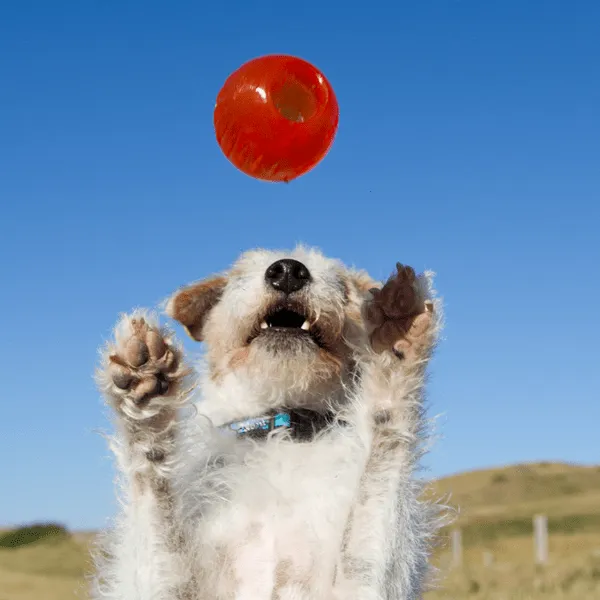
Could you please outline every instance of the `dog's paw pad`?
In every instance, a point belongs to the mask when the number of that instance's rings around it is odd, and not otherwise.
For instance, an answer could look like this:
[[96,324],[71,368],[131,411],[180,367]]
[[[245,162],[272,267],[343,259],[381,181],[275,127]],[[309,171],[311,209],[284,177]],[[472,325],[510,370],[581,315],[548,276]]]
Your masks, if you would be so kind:
[[117,387],[122,390],[126,390],[131,387],[133,382],[134,378],[132,374],[126,367],[116,364],[110,366],[112,380],[113,384]]
[[400,358],[412,357],[417,351],[426,346],[429,338],[428,334],[431,329],[433,306],[431,302],[424,300],[419,287],[417,277],[414,270],[410,267],[397,263],[395,272],[381,289],[372,290],[372,299],[367,305],[365,313],[368,324],[371,330],[370,339],[373,350],[378,353],[388,350],[392,351]]
[[109,356],[108,374],[119,396],[139,404],[145,403],[156,397],[172,394],[176,386],[183,377],[182,358],[178,349],[163,334],[158,327],[152,326],[142,317],[126,317],[119,327],[116,344]]
[[136,368],[141,366],[148,362],[150,355],[148,347],[144,340],[143,340],[138,337],[131,337],[128,341],[124,350],[124,358],[130,366]]

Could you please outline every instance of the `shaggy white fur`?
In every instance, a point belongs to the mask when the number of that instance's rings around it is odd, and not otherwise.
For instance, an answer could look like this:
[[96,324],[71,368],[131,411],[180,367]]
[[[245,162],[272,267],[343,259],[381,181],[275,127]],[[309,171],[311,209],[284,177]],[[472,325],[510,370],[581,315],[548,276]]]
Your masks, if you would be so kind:
[[[314,250],[300,247],[290,252],[247,251],[229,271],[179,290],[166,304],[167,313],[182,324],[193,338],[206,344],[205,358],[199,369],[186,368],[181,347],[152,314],[141,310],[120,318],[113,341],[103,352],[96,379],[116,417],[116,435],[110,439],[120,472],[121,510],[114,527],[101,538],[95,557],[97,569],[91,585],[94,600],[414,600],[420,597],[428,569],[428,554],[442,515],[438,505],[423,501],[415,470],[428,438],[422,396],[426,366],[440,329],[440,302],[433,297],[430,273],[416,278],[412,269],[400,266],[384,287],[364,273],[352,270]],[[306,416],[297,427],[276,429],[261,437],[236,434],[227,424],[276,412]]]

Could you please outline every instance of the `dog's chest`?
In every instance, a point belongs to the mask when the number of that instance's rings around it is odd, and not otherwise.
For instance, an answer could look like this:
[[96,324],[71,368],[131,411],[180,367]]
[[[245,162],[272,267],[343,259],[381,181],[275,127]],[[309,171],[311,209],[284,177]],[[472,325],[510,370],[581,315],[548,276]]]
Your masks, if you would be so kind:
[[308,443],[276,441],[258,445],[246,455],[243,464],[225,468],[224,473],[230,489],[227,501],[212,506],[210,517],[204,521],[200,536],[208,553],[204,553],[205,565],[220,566],[213,574],[216,588],[233,585],[237,595],[247,588],[249,597],[261,598],[264,591],[286,585],[306,586],[315,591],[331,583],[341,547],[343,534],[358,487],[362,466],[359,446],[347,431],[340,435],[334,432],[322,439]]

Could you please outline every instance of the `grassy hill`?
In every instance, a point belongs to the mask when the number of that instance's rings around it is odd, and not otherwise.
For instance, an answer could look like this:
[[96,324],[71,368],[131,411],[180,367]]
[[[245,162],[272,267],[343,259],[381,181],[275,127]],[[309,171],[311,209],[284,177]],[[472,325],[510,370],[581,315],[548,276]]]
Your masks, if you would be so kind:
[[[464,552],[463,566],[451,569],[449,549],[440,549],[435,559],[444,576],[441,589],[427,594],[426,600],[542,600],[600,600],[600,466],[588,467],[558,463],[537,463],[463,473],[441,479],[432,484],[428,494],[450,496],[449,504],[459,510],[456,524],[463,530]],[[54,535],[40,535],[40,528],[28,536],[0,531],[0,600],[64,600],[85,599],[84,575],[91,567],[86,550],[92,534],[84,532],[69,533],[57,528]],[[539,513],[548,514],[550,534],[550,565],[545,569],[536,568],[533,562],[532,516]],[[2,538],[8,534],[13,542],[2,544]],[[30,543],[13,543],[16,538]]]
[[[564,600],[600,600],[600,466],[584,466],[544,462],[468,472],[441,479],[433,483],[429,492],[435,496],[450,495],[448,504],[458,511],[454,525],[462,530],[464,558],[460,568],[451,568],[451,552],[446,548],[439,551],[435,561],[446,576],[440,590],[428,594],[427,600],[471,598],[485,600],[527,600],[531,599]],[[535,514],[548,515],[550,563],[544,569],[535,566],[532,527],[532,519]]]
[[549,515],[561,516],[579,513],[600,512],[600,466],[584,466],[544,462],[510,466],[496,469],[481,470],[463,473],[441,479],[433,484],[432,489],[438,493],[452,493],[452,503],[462,507],[462,519],[466,521],[479,518],[495,518],[527,516],[537,512],[543,512]]
[[77,598],[85,599],[84,582],[84,573],[90,569],[90,563],[85,542],[70,534],[47,535],[34,542],[9,548],[0,548],[0,600],[73,600]]
[[437,496],[450,494],[449,504],[458,511],[456,525],[461,527],[465,543],[526,535],[530,535],[533,515],[541,513],[547,515],[550,534],[600,533],[600,466],[583,466],[544,462],[462,473],[436,481],[431,487],[431,493]]

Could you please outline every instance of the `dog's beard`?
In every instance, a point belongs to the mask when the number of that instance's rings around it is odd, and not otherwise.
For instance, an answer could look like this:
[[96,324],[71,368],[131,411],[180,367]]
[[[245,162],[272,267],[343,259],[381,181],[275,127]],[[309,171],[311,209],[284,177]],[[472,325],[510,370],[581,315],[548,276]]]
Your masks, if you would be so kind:
[[307,332],[300,330],[283,331],[275,328],[269,328],[260,334],[252,343],[254,346],[259,347],[263,351],[273,355],[275,357],[279,356],[288,357],[297,357],[297,355],[305,355],[308,360],[310,355],[318,352],[319,348],[316,342]]
[[326,350],[322,349],[309,336],[273,332],[256,339],[250,346],[247,360],[239,367],[257,394],[269,396],[289,406],[317,405],[341,387],[342,361]]

